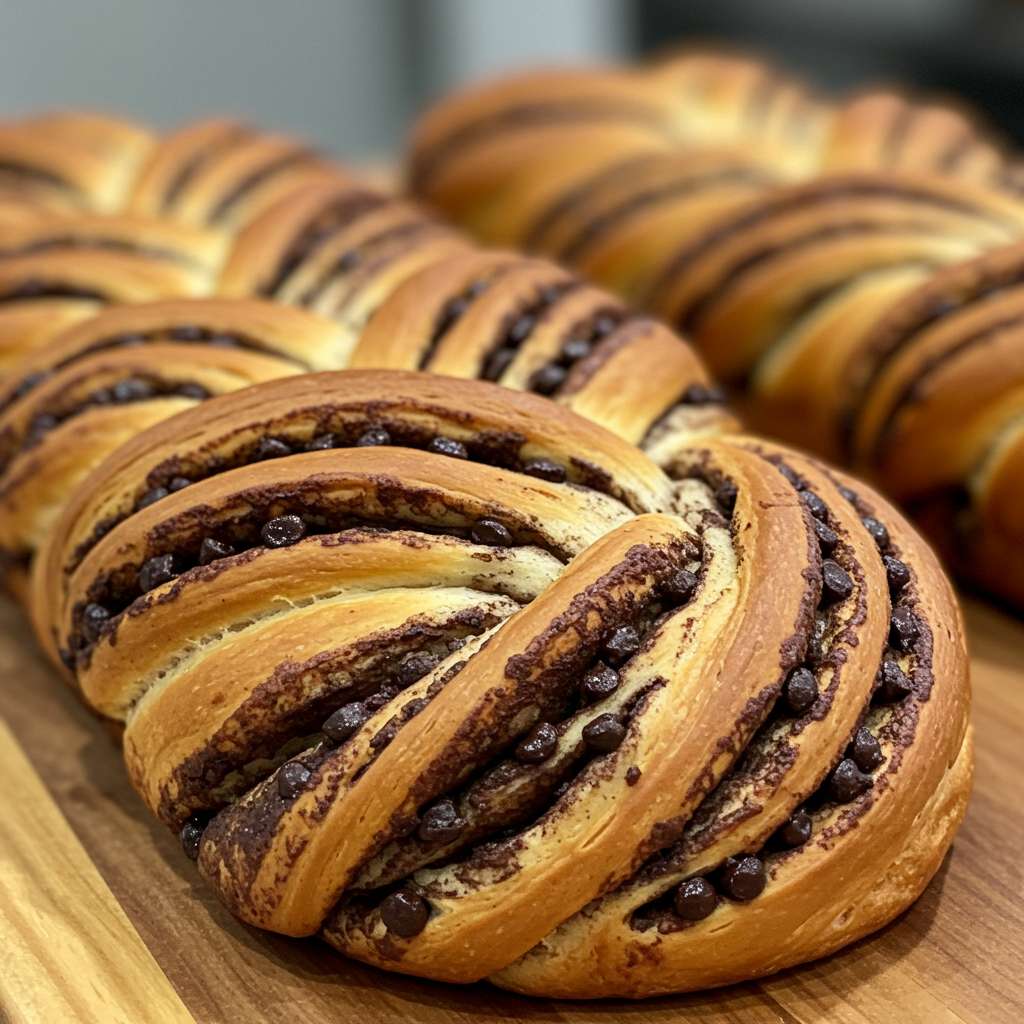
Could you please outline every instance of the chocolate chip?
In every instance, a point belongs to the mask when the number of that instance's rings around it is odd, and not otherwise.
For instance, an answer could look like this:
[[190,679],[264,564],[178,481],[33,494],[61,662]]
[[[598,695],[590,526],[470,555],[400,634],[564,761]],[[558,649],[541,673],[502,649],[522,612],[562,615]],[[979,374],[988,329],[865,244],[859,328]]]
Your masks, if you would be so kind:
[[485,518],[476,522],[471,529],[471,538],[476,543],[484,545],[507,547],[513,543],[513,537],[509,530],[501,523],[495,520]]
[[857,731],[848,753],[859,769],[864,772],[871,772],[884,761],[880,743],[867,727],[861,727]]
[[164,487],[154,487],[143,494],[139,499],[136,505],[137,510],[143,509],[166,497],[169,493],[168,489]]
[[155,389],[150,382],[139,378],[129,378],[115,384],[112,389],[114,401],[121,403],[143,400],[152,397]]
[[725,394],[720,388],[707,386],[700,384],[691,384],[686,389],[681,397],[681,404],[694,405],[716,404],[725,401]]
[[827,558],[822,565],[822,602],[832,602],[844,600],[850,596],[853,591],[853,582],[849,574],[836,562]]
[[255,458],[259,460],[264,460],[287,456],[292,454],[292,449],[289,444],[279,439],[271,437],[264,437],[260,439],[255,452]]
[[550,482],[560,483],[566,481],[567,473],[564,467],[548,459],[542,458],[531,460],[524,465],[523,470],[525,474]]
[[896,594],[903,590],[910,582],[910,571],[908,566],[899,559],[889,555],[884,555],[883,560],[891,593]]
[[619,666],[636,654],[640,646],[640,636],[637,629],[630,625],[625,625],[614,630],[603,646],[608,659],[614,666]]
[[775,839],[779,844],[788,848],[795,848],[803,845],[809,840],[812,830],[812,821],[809,815],[803,810],[798,810],[775,832]]
[[29,429],[30,435],[35,439],[39,439],[48,432],[59,426],[60,422],[57,416],[50,413],[40,413],[33,417]]
[[862,520],[862,524],[874,540],[879,549],[884,550],[889,544],[890,539],[888,531],[884,524],[874,517],[866,516]]
[[855,491],[845,486],[840,485],[837,489],[844,499],[853,504],[857,503],[858,497]]
[[871,777],[863,773],[851,758],[843,758],[836,767],[829,779],[828,788],[833,799],[840,803],[849,803],[864,793],[870,787],[872,782]]
[[113,403],[113,392],[108,388],[100,388],[90,393],[87,400],[90,405],[101,406],[109,405]]
[[426,842],[435,843],[445,843],[450,842],[458,837],[466,825],[465,819],[461,817],[450,799],[444,799],[430,808],[423,814],[418,829],[418,837]]
[[45,380],[50,375],[44,371],[35,371],[25,376],[15,388],[11,391],[11,399],[12,401],[23,397]]
[[766,885],[766,874],[763,862],[755,856],[728,857],[723,867],[722,876],[723,887],[728,895],[736,900],[749,901],[760,895]]
[[627,769],[625,776],[625,780],[628,786],[635,786],[641,777],[641,771],[637,766],[632,766]]
[[278,773],[277,782],[278,793],[283,799],[288,800],[294,799],[304,791],[313,775],[306,766],[297,761],[292,761],[285,764]]
[[379,427],[375,427],[367,430],[355,441],[356,447],[389,446],[392,442],[390,434],[386,429]]
[[407,890],[399,890],[385,898],[380,905],[381,919],[388,931],[404,938],[410,938],[419,934],[426,926],[430,913],[430,906],[422,896]]
[[906,698],[912,691],[912,684],[910,679],[895,661],[887,659],[882,662],[878,677],[878,686],[874,695],[875,702],[881,704],[889,704],[898,702]]
[[242,347],[239,339],[231,335],[223,334],[217,334],[209,338],[208,345],[221,348],[235,348]]
[[85,606],[82,615],[82,631],[85,638],[88,642],[93,643],[98,639],[103,627],[110,620],[110,613],[108,609],[97,603],[90,603]]
[[190,479],[182,476],[175,476],[170,481],[168,485],[168,490],[173,493],[181,490],[189,486],[194,482]]
[[182,325],[172,329],[169,334],[174,340],[188,341],[192,342],[202,340],[206,332],[200,327],[193,325]]
[[382,708],[401,692],[401,687],[395,686],[384,686],[374,694],[367,698],[363,703],[368,712],[374,713]]
[[143,593],[147,592],[169,581],[178,575],[173,554],[165,554],[152,557],[143,563],[138,574],[139,587]]
[[592,344],[587,338],[571,338],[563,344],[560,354],[562,359],[569,363],[574,363],[587,357],[592,352]]
[[227,557],[234,553],[234,548],[230,545],[219,541],[213,538],[204,538],[201,544],[198,557],[198,565],[207,565],[216,560]]
[[802,501],[814,517],[821,520],[827,520],[828,516],[828,510],[824,501],[815,493],[809,490],[804,490],[799,492]]
[[687,880],[680,884],[676,890],[673,900],[676,913],[682,919],[688,921],[697,921],[702,920],[709,916],[717,906],[718,900],[717,894],[713,886],[705,879],[701,877],[696,877]]
[[515,749],[515,758],[521,762],[528,764],[538,764],[548,759],[555,751],[558,739],[557,734],[553,726],[546,722],[541,722],[534,726],[524,739],[518,743]]
[[535,317],[529,314],[525,314],[518,317],[512,324],[506,334],[508,341],[515,345],[519,344],[528,337],[535,325]]
[[715,500],[724,513],[731,514],[734,510],[738,494],[737,486],[732,481],[726,481],[719,485],[715,492]]
[[528,386],[531,391],[546,396],[552,396],[564,383],[568,374],[565,369],[552,362],[541,367],[530,376]]
[[432,439],[427,447],[429,451],[450,457],[460,459],[468,459],[468,453],[466,447],[459,441],[443,436],[439,436]]
[[608,753],[617,749],[621,744],[625,736],[626,728],[618,718],[612,713],[605,713],[600,715],[584,727],[582,731],[582,738],[589,748],[599,753]]
[[682,605],[690,600],[698,583],[698,578],[696,574],[686,569],[679,569],[674,572],[666,579],[661,588],[666,597]]
[[584,674],[580,689],[584,700],[590,703],[600,700],[612,693],[618,688],[620,680],[617,671],[602,662],[598,663]]
[[819,543],[819,547],[823,554],[828,555],[832,553],[838,544],[838,535],[828,525],[819,519],[814,519],[813,522],[814,529]]
[[185,822],[180,831],[179,836],[182,847],[187,857],[193,861],[198,859],[201,841],[205,828],[205,819],[200,816],[192,816]]
[[515,349],[502,347],[495,350],[489,355],[485,363],[482,373],[484,379],[490,381],[497,381],[513,361],[516,355]]
[[905,652],[911,651],[919,636],[920,631],[918,621],[910,608],[902,605],[893,609],[890,621],[890,643],[899,650]]
[[790,673],[784,686],[783,696],[790,712],[799,716],[805,714],[817,701],[819,694],[817,682],[813,673],[807,667],[798,667]]
[[305,525],[303,521],[298,515],[287,514],[275,517],[266,522],[261,529],[261,537],[265,545],[272,548],[279,548],[292,545],[299,541],[305,534]]
[[336,743],[343,742],[352,736],[370,717],[369,711],[362,702],[353,702],[339,708],[328,717],[320,729],[328,739]]
[[186,382],[179,385],[176,390],[178,396],[200,401],[204,400],[210,397],[210,391],[204,386],[197,382]]
[[306,446],[306,451],[314,451],[329,450],[336,447],[336,436],[332,433],[325,433],[316,436],[309,441]]
[[592,329],[593,335],[598,338],[603,337],[613,332],[619,325],[619,318],[611,314],[599,314],[595,320]]
[[431,654],[424,652],[414,652],[404,656],[398,665],[395,675],[402,688],[408,687],[432,671],[439,662],[438,658]]

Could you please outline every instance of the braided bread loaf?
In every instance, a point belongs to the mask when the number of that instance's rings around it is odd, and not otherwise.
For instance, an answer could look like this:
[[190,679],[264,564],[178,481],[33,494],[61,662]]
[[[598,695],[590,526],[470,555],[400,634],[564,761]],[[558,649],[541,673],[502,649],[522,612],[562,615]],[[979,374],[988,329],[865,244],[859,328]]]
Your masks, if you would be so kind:
[[965,579],[1024,609],[1019,472],[1024,453],[1024,378],[1019,337],[1005,319],[1013,290],[980,283],[1014,263],[1024,228],[1024,206],[1015,193],[1018,167],[966,113],[877,91],[832,105],[768,66],[747,60],[696,54],[641,70],[527,75],[470,90],[426,114],[413,139],[409,182],[416,193],[486,239],[551,255],[664,318],[694,343],[754,426],[851,464],[903,501]]
[[562,996],[641,995],[728,983],[826,954],[890,920],[915,898],[937,867],[962,815],[971,773],[966,664],[956,604],[928,549],[884,500],[808,458],[747,437],[701,440],[676,453],[667,475],[627,442],[552,402],[485,383],[397,372],[351,371],[281,378],[209,400],[130,439],[78,488],[52,533],[40,607],[85,696],[99,712],[125,723],[124,752],[132,780],[153,812],[174,830],[222,900],[246,922],[293,936],[319,933],[342,952],[389,969],[458,982],[485,977],[516,991]]

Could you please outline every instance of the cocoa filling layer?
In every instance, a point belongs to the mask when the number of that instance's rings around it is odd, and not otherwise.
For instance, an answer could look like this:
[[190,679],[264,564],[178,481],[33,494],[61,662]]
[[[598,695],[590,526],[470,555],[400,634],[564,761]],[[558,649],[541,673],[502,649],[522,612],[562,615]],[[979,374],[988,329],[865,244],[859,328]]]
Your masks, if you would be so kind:
[[15,179],[16,183],[27,181],[48,186],[62,192],[78,192],[73,184],[50,169],[19,162],[9,158],[0,158],[0,177],[6,176]]
[[263,166],[254,170],[238,182],[231,190],[221,197],[209,213],[208,222],[215,225],[224,222],[247,195],[277,175],[314,159],[311,151],[303,149],[298,151],[275,157]]
[[100,291],[53,280],[29,279],[14,288],[0,294],[0,304],[39,300],[62,299],[84,299],[107,303],[112,299]]
[[[527,384],[528,391],[551,397],[562,392],[575,368],[593,356],[597,347],[631,319],[625,311],[614,305],[597,311],[570,327],[558,353],[532,373]],[[577,390],[584,382],[578,381]]]
[[438,347],[449,331],[459,322],[474,300],[487,290],[502,270],[496,269],[487,276],[472,281],[459,292],[443,304],[437,316],[427,344],[421,352],[416,369],[423,370],[427,369]]
[[274,297],[303,262],[319,251],[337,233],[357,222],[363,215],[371,212],[389,201],[383,194],[361,191],[340,198],[316,213],[297,233],[284,251],[277,266],[268,281],[260,286],[259,293],[265,297]]
[[172,177],[165,190],[161,200],[161,212],[167,214],[192,181],[197,177],[204,167],[249,137],[249,131],[241,126],[237,126],[226,133],[214,143],[196,151],[179,169]]

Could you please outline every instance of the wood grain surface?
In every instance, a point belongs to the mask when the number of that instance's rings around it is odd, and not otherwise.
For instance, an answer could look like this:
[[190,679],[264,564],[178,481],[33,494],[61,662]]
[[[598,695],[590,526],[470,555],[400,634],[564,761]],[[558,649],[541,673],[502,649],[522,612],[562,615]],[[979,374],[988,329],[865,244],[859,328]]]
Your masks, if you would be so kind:
[[[967,608],[974,659],[975,719],[978,760],[975,791],[965,825],[938,875],[915,907],[885,930],[836,956],[756,983],[707,994],[639,1002],[563,1003],[514,997],[484,984],[458,988],[390,975],[345,960],[315,940],[291,940],[259,933],[236,922],[203,886],[173,837],[149,817],[127,782],[114,741],[33,651],[19,611],[0,600],[0,712],[35,772],[36,778],[8,738],[0,761],[0,1021],[131,1020],[146,1024],[193,1019],[201,1024],[399,1022],[458,1024],[515,1020],[572,1024],[587,1022],[755,1024],[867,1024],[1017,1024],[1024,1016],[1024,908],[1022,784],[1024,780],[1024,627],[978,604]],[[24,919],[47,908],[44,929],[55,949],[38,949],[12,973],[11,955],[33,940],[34,929]],[[107,1008],[106,1017],[51,1012],[51,1007],[75,1006],[74,998]],[[24,975],[36,958],[35,987],[26,989]]]

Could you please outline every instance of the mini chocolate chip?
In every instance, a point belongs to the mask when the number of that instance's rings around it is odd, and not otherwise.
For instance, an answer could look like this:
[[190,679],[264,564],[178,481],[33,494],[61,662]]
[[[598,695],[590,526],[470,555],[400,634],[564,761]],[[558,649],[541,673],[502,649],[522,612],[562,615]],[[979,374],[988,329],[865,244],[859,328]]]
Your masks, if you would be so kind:
[[332,433],[325,433],[316,436],[309,441],[306,446],[306,451],[317,451],[333,449],[336,445],[336,436]]
[[625,625],[614,630],[603,646],[608,659],[613,665],[618,666],[622,664],[634,655],[640,647],[640,637],[636,627],[629,625]]
[[169,581],[178,575],[173,554],[169,553],[152,557],[143,563],[138,574],[138,583],[143,594]]
[[200,547],[198,558],[198,565],[207,565],[216,560],[227,557],[234,554],[234,548],[230,545],[208,537],[203,540]]
[[201,841],[205,828],[206,821],[201,817],[197,815],[189,818],[181,828],[179,836],[182,847],[187,857],[193,861],[198,859]]
[[854,761],[849,758],[843,758],[836,767],[829,779],[828,788],[833,799],[840,803],[849,803],[864,793],[872,784],[871,777],[863,773]]
[[154,393],[154,386],[148,381],[137,378],[129,378],[115,384],[112,389],[113,398],[118,403],[142,400],[152,397]]
[[690,600],[698,583],[698,578],[696,574],[686,569],[679,569],[672,573],[664,582],[661,588],[666,597],[680,604],[684,604]]
[[803,845],[810,839],[812,828],[812,820],[805,810],[798,810],[775,832],[775,838],[780,845],[790,848],[795,848]]
[[626,728],[614,714],[606,713],[600,715],[585,726],[582,731],[582,738],[589,748],[600,753],[608,753],[617,749],[621,744],[625,736]]
[[731,514],[734,510],[738,494],[737,486],[732,481],[725,481],[715,490],[715,500],[724,513]]
[[113,403],[113,392],[108,388],[100,388],[90,393],[88,397],[89,404],[99,406],[105,406]]
[[920,634],[918,621],[910,608],[902,605],[893,609],[890,622],[890,641],[894,647],[903,652],[911,651]]
[[687,880],[680,884],[676,890],[673,900],[676,913],[682,919],[688,921],[697,921],[705,919],[714,911],[718,902],[717,894],[713,886],[705,879],[701,877],[695,877]]
[[370,717],[369,711],[363,703],[358,701],[350,703],[339,708],[330,715],[321,726],[321,730],[328,739],[336,743],[341,743],[353,735]]
[[529,314],[525,314],[520,316],[516,319],[508,330],[506,334],[507,339],[514,345],[521,343],[528,336],[535,326],[535,317]]
[[602,699],[612,693],[618,688],[620,681],[618,673],[612,668],[602,662],[598,663],[584,674],[580,687],[583,698],[589,703]]
[[432,439],[427,447],[429,451],[450,457],[460,459],[468,459],[468,453],[466,447],[459,441],[443,436],[439,436]]
[[790,673],[784,686],[784,698],[790,712],[799,716],[805,714],[817,701],[819,694],[817,682],[813,673],[807,667],[798,667]]
[[889,544],[890,539],[888,531],[884,524],[877,519],[871,516],[865,516],[862,520],[862,524],[874,540],[879,549],[884,550]]
[[401,692],[401,688],[397,686],[384,686],[374,694],[367,698],[363,702],[365,707],[369,712],[374,713],[379,710],[392,700],[397,694]]
[[879,741],[866,727],[860,727],[857,731],[848,753],[859,769],[864,772],[870,772],[881,765],[884,759]]
[[723,867],[722,878],[723,887],[728,895],[736,900],[749,901],[760,895],[766,885],[766,874],[763,862],[757,856],[728,857]]
[[837,489],[843,498],[849,502],[855,504],[858,499],[856,492],[845,486],[840,485]]
[[285,764],[278,773],[277,782],[278,793],[283,799],[288,800],[294,799],[302,793],[310,781],[312,774],[306,766],[297,761],[292,761]]
[[169,493],[168,489],[164,487],[154,487],[143,494],[139,499],[136,505],[137,510],[143,509],[166,497]]
[[82,615],[82,632],[88,642],[93,643],[98,639],[103,627],[110,620],[110,613],[107,608],[97,603],[90,603],[85,606]]
[[209,398],[211,393],[206,387],[197,382],[185,382],[178,386],[176,392],[178,396],[193,399],[199,401]]
[[485,380],[492,381],[497,381],[513,361],[516,355],[515,349],[502,347],[495,350],[488,356],[483,369],[482,375]]
[[563,384],[567,376],[566,370],[554,363],[550,363],[541,367],[530,376],[528,386],[531,391],[546,396],[552,396]]
[[182,325],[172,329],[169,334],[174,340],[191,341],[197,341],[202,340],[206,332],[200,327],[193,325]]
[[171,479],[168,485],[168,490],[171,492],[177,492],[189,486],[194,482],[190,479],[182,476],[176,476]]
[[814,519],[813,522],[814,529],[819,543],[819,547],[823,554],[828,555],[832,553],[838,544],[838,535],[828,525],[819,519]]
[[430,808],[423,814],[418,829],[418,837],[426,842],[435,843],[445,843],[456,839],[465,827],[466,822],[458,813],[453,802],[449,799],[444,799]]
[[878,686],[874,695],[875,702],[881,704],[888,704],[895,703],[904,699],[912,692],[912,684],[910,679],[895,661],[885,659],[881,665],[878,676]]
[[814,517],[821,520],[827,520],[828,516],[828,510],[825,503],[815,492],[808,490],[803,490],[799,492],[802,501]]
[[430,907],[426,900],[419,895],[407,890],[400,890],[385,897],[380,906],[381,919],[388,931],[404,938],[410,938],[419,934],[425,927],[430,915]]
[[853,591],[853,582],[849,574],[836,562],[827,558],[822,565],[822,602],[831,602],[844,600],[850,596]]
[[515,758],[521,762],[529,764],[538,764],[550,758],[555,751],[558,739],[556,731],[552,725],[546,722],[540,722],[534,726],[525,738],[518,743],[515,749]]
[[899,559],[889,555],[884,555],[883,560],[891,593],[896,594],[903,590],[910,583],[910,571],[907,565]]
[[398,682],[403,688],[408,686],[422,678],[435,668],[440,659],[426,652],[414,652],[404,656],[399,663],[395,674]]
[[625,779],[627,785],[631,787],[637,784],[641,777],[641,770],[635,766],[631,766],[626,770]]
[[389,433],[386,429],[379,427],[368,428],[355,442],[357,447],[388,446],[392,443],[391,437]]
[[610,314],[599,314],[595,320],[592,328],[592,332],[594,336],[599,338],[611,333],[619,326],[619,318]]
[[298,515],[287,514],[275,517],[266,522],[261,529],[261,537],[265,545],[272,548],[279,548],[292,545],[299,541],[305,535],[305,525],[303,521]]
[[264,460],[287,456],[291,454],[293,450],[290,445],[282,440],[271,437],[262,437],[258,443],[255,454],[255,458],[259,460]]
[[587,357],[592,352],[592,344],[587,338],[571,338],[563,344],[561,351],[561,358],[569,363],[573,363]]
[[501,523],[492,519],[481,519],[474,524],[471,530],[471,538],[476,543],[484,545],[507,547],[513,543],[513,537],[509,530]]
[[542,458],[531,460],[524,465],[523,472],[531,476],[550,482],[560,483],[566,481],[567,473],[564,467],[548,459]]

